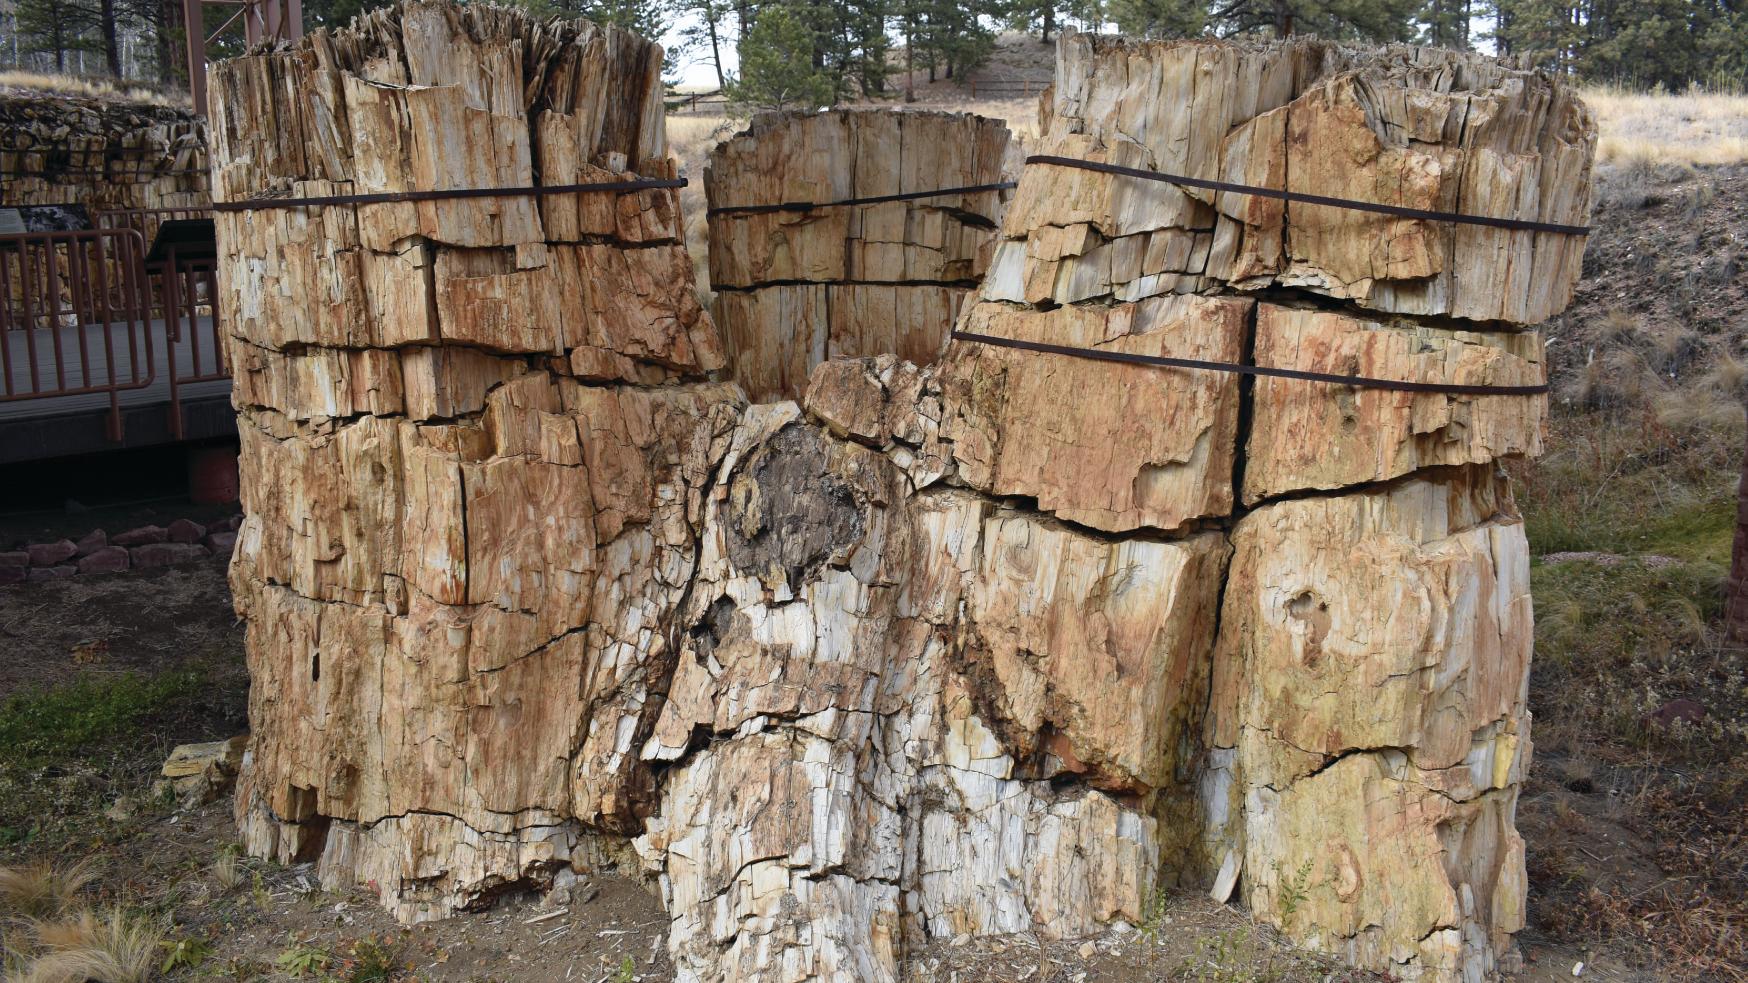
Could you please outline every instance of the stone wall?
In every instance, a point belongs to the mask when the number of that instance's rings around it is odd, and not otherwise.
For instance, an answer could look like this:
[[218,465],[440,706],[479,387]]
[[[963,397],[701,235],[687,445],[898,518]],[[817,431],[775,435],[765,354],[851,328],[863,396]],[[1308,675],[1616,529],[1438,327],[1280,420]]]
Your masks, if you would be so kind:
[[49,93],[42,90],[0,86],[0,206],[82,203],[95,222],[97,212],[132,209],[187,209],[208,207],[206,134],[203,121],[188,110],[118,97],[108,98]]

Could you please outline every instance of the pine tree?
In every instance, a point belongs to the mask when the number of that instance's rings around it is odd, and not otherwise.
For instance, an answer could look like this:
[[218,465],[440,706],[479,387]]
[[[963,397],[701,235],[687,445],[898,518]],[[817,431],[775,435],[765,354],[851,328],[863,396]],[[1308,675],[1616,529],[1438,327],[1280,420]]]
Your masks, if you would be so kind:
[[101,13],[95,5],[77,0],[20,0],[16,10],[16,27],[25,51],[53,55],[56,72],[67,72],[67,55],[77,52],[96,52],[104,50],[98,31]]
[[1037,30],[1039,40],[1050,43],[1056,32],[1062,15],[1066,13],[1067,0],[1011,0],[1002,9],[1002,16],[1013,29],[1025,31]]
[[1111,14],[1120,31],[1143,36],[1173,38],[1198,36],[1208,29],[1208,6],[1196,0],[1111,0]]
[[1421,44],[1460,50],[1470,49],[1470,26],[1475,18],[1471,0],[1426,0],[1417,18],[1420,28],[1418,40]]
[[1547,68],[1588,80],[1615,82],[1630,87],[1679,89],[1696,82],[1740,86],[1748,66],[1748,16],[1739,0],[1497,0],[1495,40],[1500,52],[1524,56]]
[[[1381,42],[1414,40],[1417,36],[1417,19],[1426,16],[1421,0],[1236,0],[1212,4],[1191,0],[1110,0],[1108,13],[1123,32],[1162,37],[1185,37],[1206,34],[1221,36],[1248,33],[1266,33],[1280,38],[1305,33],[1335,39]],[[1454,17],[1440,13],[1439,23],[1443,32],[1453,31]],[[1465,0],[1429,0],[1429,4],[1441,4],[1461,9]]]
[[994,48],[995,33],[982,23],[973,11],[952,0],[906,0],[901,12],[912,70],[918,67],[925,69],[929,80],[960,77],[986,60]]
[[793,3],[776,3],[760,9],[738,45],[740,75],[727,89],[730,100],[757,109],[815,108],[833,103],[836,86],[833,76],[816,62],[814,55],[817,36],[805,10],[797,10]]
[[723,54],[730,41],[727,31],[728,16],[734,9],[727,0],[686,0],[682,10],[691,17],[680,31],[681,51],[703,49],[712,65],[719,89],[727,88],[727,74],[724,67]]
[[1313,34],[1326,38],[1375,42],[1404,41],[1414,38],[1413,20],[1419,9],[1418,0],[1270,0],[1235,0],[1210,16],[1211,27],[1219,35],[1248,32],[1267,32],[1281,38],[1296,34]]

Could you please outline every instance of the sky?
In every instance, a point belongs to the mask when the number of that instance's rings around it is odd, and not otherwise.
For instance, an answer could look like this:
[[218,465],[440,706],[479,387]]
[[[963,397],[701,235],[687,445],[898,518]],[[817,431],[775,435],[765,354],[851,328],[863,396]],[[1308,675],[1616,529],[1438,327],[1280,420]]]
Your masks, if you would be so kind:
[[[707,43],[694,50],[682,52],[679,56],[679,85],[688,88],[695,87],[716,88],[716,77]],[[681,46],[680,30],[698,22],[696,16],[688,16],[676,22],[661,41],[665,49],[676,52]],[[724,70],[731,73],[737,68],[733,41],[726,41],[722,46]]]

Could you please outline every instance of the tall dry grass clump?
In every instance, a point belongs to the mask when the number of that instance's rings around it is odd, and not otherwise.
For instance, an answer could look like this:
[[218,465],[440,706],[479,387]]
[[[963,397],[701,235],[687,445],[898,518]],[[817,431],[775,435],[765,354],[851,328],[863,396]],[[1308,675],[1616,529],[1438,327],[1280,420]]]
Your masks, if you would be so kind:
[[42,919],[57,916],[74,907],[80,893],[97,877],[94,865],[88,859],[66,867],[56,867],[48,862],[0,869],[0,911],[12,916],[28,919]]
[[86,911],[70,918],[40,924],[34,929],[39,950],[24,971],[15,977],[16,983],[145,983],[152,978],[164,932],[152,920],[114,908],[102,916]]
[[154,920],[116,907],[100,915],[82,906],[82,894],[95,878],[95,868],[86,860],[63,868],[44,863],[0,869],[0,967],[6,983],[144,983],[152,977],[164,931]]

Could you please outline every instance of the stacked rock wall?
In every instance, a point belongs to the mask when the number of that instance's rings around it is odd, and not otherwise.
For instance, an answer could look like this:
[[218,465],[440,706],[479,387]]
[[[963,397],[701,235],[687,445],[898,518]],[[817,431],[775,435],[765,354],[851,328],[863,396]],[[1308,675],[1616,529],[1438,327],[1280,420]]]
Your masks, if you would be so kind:
[[703,176],[709,208],[710,278],[733,377],[755,402],[802,397],[810,371],[824,360],[892,353],[922,365],[937,355],[965,297],[976,288],[987,268],[1008,190],[992,189],[848,204],[859,200],[976,188],[1012,182],[1009,130],[1000,121],[968,114],[859,109],[805,114],[766,114],[713,150]]
[[208,207],[206,134],[203,122],[188,110],[126,99],[50,93],[30,88],[0,87],[0,207],[75,203],[84,205],[95,221],[96,212],[133,209],[192,209]]
[[[609,858],[641,865],[663,892],[676,975],[685,980],[898,980],[915,944],[969,932],[1074,936],[1141,919],[1161,888],[1212,885],[1299,940],[1408,979],[1476,980],[1498,965],[1524,915],[1523,847],[1511,821],[1530,746],[1525,691],[1531,642],[1527,544],[1498,461],[1539,451],[1542,397],[1399,391],[1102,361],[955,340],[928,366],[889,354],[814,366],[803,401],[747,406],[734,386],[707,381],[721,362],[710,321],[690,304],[671,191],[593,199],[274,209],[226,215],[221,226],[249,509],[232,569],[256,684],[238,811],[252,852],[317,859],[328,884],[371,883],[401,917],[437,917]],[[1469,253],[1535,264],[1535,290],[1512,302],[1552,313],[1571,291],[1577,245],[1554,237],[1284,204],[1271,215],[1152,181],[1038,163],[1027,168],[999,235],[1000,262],[958,327],[998,339],[1432,383],[1517,387],[1541,382],[1540,339],[1502,316],[1462,264]],[[1366,54],[1323,43],[1134,42],[1074,35],[1064,41],[1043,152],[1243,182],[1286,171],[1301,108],[1321,142],[1354,149],[1337,194],[1553,222],[1585,221],[1593,126],[1555,81],[1467,55],[1402,48]],[[590,26],[537,25],[515,14],[415,1],[219,72],[219,184],[226,198],[588,180],[593,168],[663,175],[653,84],[657,49]],[[450,132],[501,132],[492,165],[444,162],[489,146]],[[1379,252],[1364,279],[1332,274],[1358,244]]]

